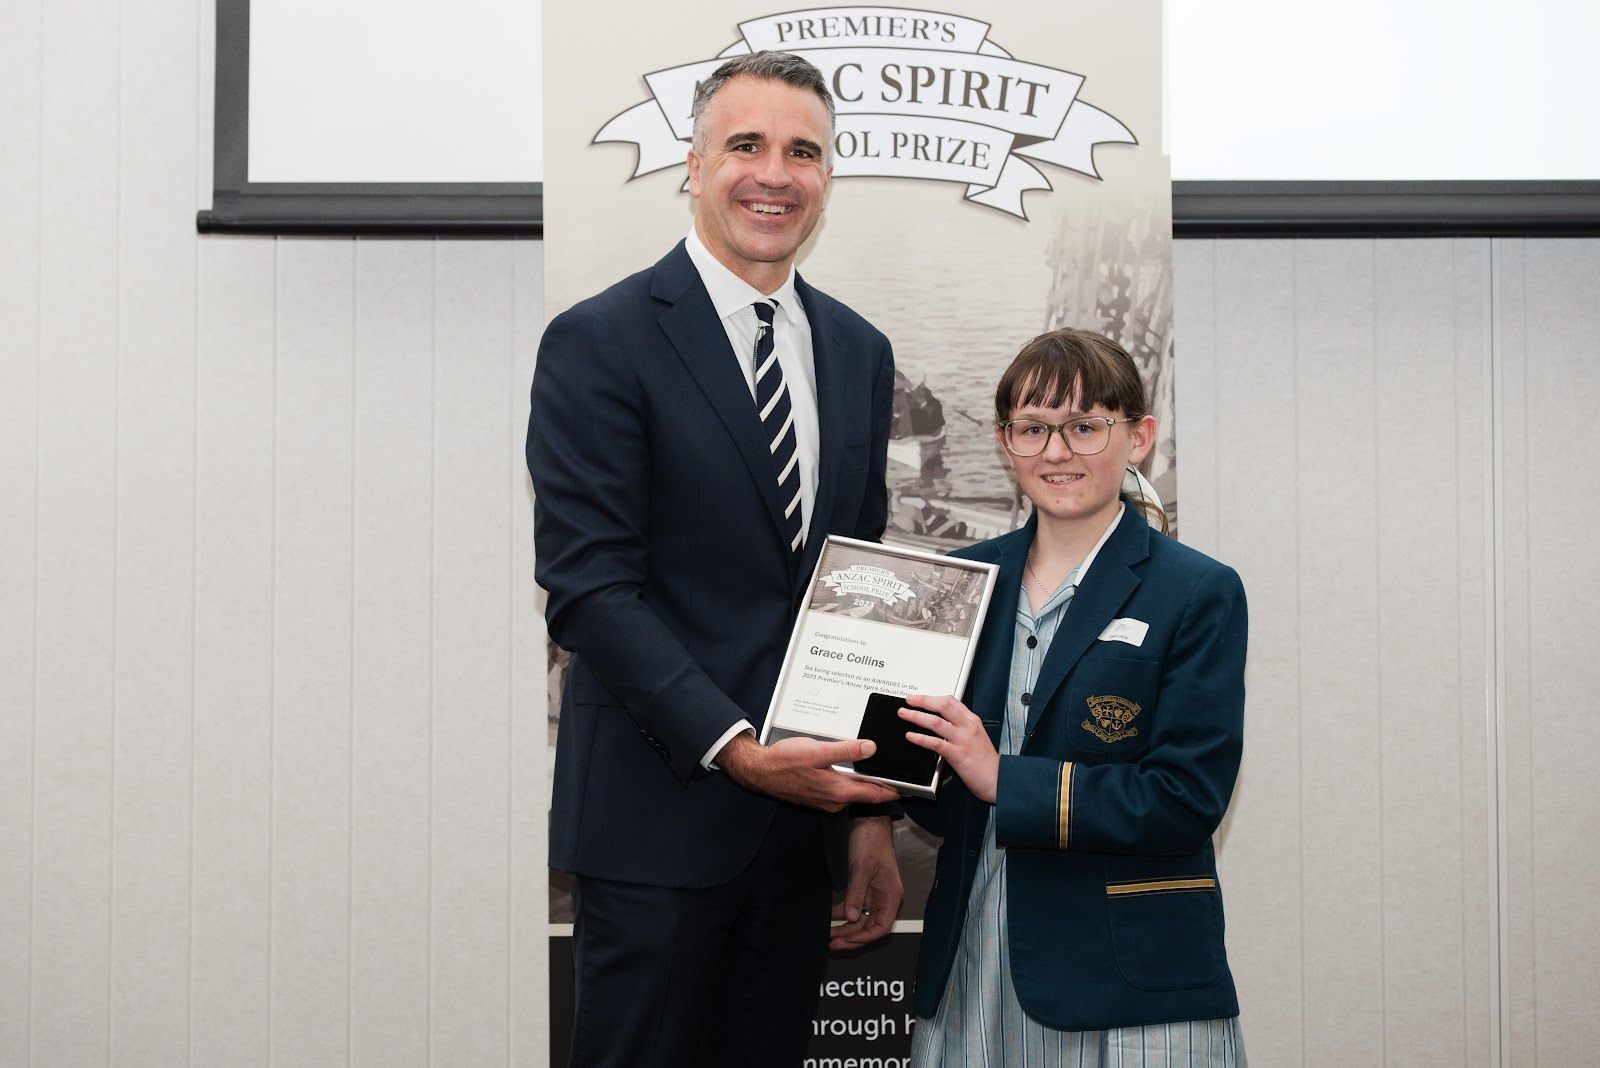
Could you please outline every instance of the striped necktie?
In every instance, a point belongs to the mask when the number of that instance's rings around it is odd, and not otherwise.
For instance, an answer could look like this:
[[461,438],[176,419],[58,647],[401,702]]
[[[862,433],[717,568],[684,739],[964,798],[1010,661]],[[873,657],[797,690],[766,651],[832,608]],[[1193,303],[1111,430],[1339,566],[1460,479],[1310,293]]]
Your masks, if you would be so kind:
[[798,466],[799,461],[791,400],[775,350],[773,323],[775,306],[769,301],[757,301],[753,306],[759,319],[756,344],[753,356],[756,406],[766,435],[783,504],[783,532],[793,554],[799,552],[803,539],[801,508],[801,485]]

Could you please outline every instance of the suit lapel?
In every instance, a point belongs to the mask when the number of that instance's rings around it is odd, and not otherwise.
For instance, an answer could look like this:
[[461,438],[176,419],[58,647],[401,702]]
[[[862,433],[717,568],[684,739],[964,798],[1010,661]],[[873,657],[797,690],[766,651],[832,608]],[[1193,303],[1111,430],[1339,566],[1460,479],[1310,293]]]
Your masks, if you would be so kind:
[[816,489],[799,574],[808,577],[813,570],[829,527],[842,450],[849,428],[844,425],[847,415],[844,393],[842,362],[846,356],[845,342],[833,317],[824,310],[813,289],[797,276],[795,288],[801,300],[812,336],[812,352],[816,391],[820,448]]
[[656,267],[652,282],[652,296],[672,304],[660,317],[661,328],[735,442],[742,459],[765,502],[776,534],[781,537],[783,506],[765,437],[745,378],[729,351],[728,338],[703,283],[681,241]]
[[1141,582],[1132,567],[1148,557],[1149,527],[1139,511],[1125,500],[1123,515],[1116,529],[1102,548],[1076,592],[1051,642],[1030,699],[1026,735],[1031,736],[1042,710],[1049,707],[1055,692],[1072,669]]

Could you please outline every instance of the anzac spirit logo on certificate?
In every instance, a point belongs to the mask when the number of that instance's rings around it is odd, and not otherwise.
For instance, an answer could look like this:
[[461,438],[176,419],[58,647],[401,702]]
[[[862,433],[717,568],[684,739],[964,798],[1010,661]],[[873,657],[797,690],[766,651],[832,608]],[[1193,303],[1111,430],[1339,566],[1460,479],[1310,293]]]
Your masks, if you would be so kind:
[[1018,59],[989,38],[989,23],[947,13],[886,7],[828,7],[772,15],[739,23],[742,39],[710,58],[644,75],[653,97],[612,118],[595,136],[594,142],[628,142],[639,148],[634,177],[684,164],[692,129],[691,108],[695,87],[728,57],[765,49],[794,52],[817,66],[831,87],[837,110],[833,160],[835,177],[873,176],[963,183],[967,200],[1024,219],[1023,193],[1053,188],[1036,163],[1049,164],[1099,179],[1093,148],[1104,143],[1138,144],[1135,135],[1117,118],[1080,98],[1084,76]]
[[1091,717],[1083,721],[1081,726],[1103,742],[1110,743],[1136,736],[1139,730],[1131,724],[1141,711],[1141,705],[1122,697],[1108,696],[1090,696],[1087,700]]
[[845,543],[829,542],[821,557],[809,609],[818,613],[889,624],[932,633],[969,637],[986,587],[985,573],[954,569],[940,562],[906,556],[885,555],[879,547],[864,550]]

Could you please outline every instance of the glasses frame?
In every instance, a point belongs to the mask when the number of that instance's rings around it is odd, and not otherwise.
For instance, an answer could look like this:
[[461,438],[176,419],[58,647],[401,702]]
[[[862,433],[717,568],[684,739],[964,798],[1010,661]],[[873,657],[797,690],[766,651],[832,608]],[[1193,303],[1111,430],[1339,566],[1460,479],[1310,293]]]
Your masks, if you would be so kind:
[[[1075,417],[1061,423],[1053,423],[1033,418],[1011,419],[1000,421],[996,425],[1001,432],[1001,441],[1008,452],[1020,458],[1032,458],[1041,455],[1048,449],[1051,435],[1059,435],[1069,452],[1078,456],[1095,456],[1105,451],[1111,439],[1111,429],[1119,423],[1134,423],[1138,421],[1127,417],[1110,417],[1089,415]],[[1099,420],[1106,424],[1107,431],[1102,446],[1091,452],[1084,452],[1075,449],[1065,433],[1065,426],[1088,420]],[[1010,427],[1020,423],[1035,424],[1048,428],[1043,444],[1037,452],[1029,453],[1020,452],[1012,446],[1009,431]]]

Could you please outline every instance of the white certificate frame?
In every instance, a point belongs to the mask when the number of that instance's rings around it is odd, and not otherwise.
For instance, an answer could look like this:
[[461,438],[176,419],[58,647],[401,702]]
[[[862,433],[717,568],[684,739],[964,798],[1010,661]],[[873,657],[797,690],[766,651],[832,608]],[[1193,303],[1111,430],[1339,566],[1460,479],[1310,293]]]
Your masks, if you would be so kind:
[[[900,696],[913,692],[963,694],[995,586],[998,565],[947,556],[910,547],[828,535],[809,581],[761,731],[762,744],[771,744],[775,734],[836,740],[858,737],[863,713],[855,716],[853,730],[839,729],[852,715],[843,707],[818,717],[824,731],[797,720],[798,684],[805,681],[862,698],[875,691]],[[878,634],[914,661],[930,655],[941,662],[937,668],[908,665],[917,677],[903,685],[874,686],[884,678],[841,679],[837,672],[824,681],[807,672],[808,665],[843,662],[852,653],[829,650],[826,662],[813,655],[817,635],[849,645],[867,646],[861,635],[872,635],[872,628],[890,628]],[[835,765],[836,770],[913,795],[935,796],[942,760],[927,782],[911,782],[862,773],[847,764]],[[925,596],[927,577],[937,575],[948,594],[935,605]],[[895,669],[867,657],[863,671]],[[903,618],[913,608],[932,613],[922,620]],[[949,655],[954,640],[962,643],[959,661]],[[874,568],[892,573],[888,579],[873,574]],[[843,571],[830,566],[843,560],[850,563]],[[840,608],[847,596],[857,608]],[[908,653],[912,645],[918,646],[916,657]],[[955,673],[943,669],[953,662]]]

